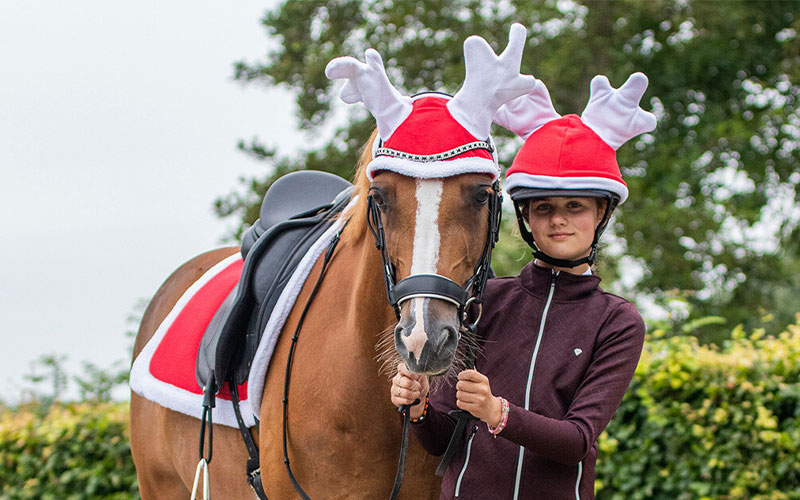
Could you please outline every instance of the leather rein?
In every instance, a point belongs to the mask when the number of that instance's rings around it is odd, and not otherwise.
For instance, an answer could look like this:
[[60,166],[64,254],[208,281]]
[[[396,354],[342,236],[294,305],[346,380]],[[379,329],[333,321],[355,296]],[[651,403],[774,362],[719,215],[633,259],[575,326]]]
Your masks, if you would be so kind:
[[[489,224],[484,248],[472,275],[463,288],[449,278],[435,274],[414,274],[396,282],[395,267],[390,260],[385,239],[385,234],[379,208],[370,194],[367,199],[367,224],[374,237],[377,249],[381,252],[383,272],[388,300],[399,321],[400,315],[400,304],[405,300],[417,297],[438,298],[458,305],[461,327],[473,332],[480,317],[482,304],[482,295],[490,270],[491,254],[499,235],[502,197],[498,180],[493,182],[489,203]],[[283,447],[284,463],[293,486],[303,500],[311,500],[292,473],[288,453],[288,407],[291,370],[299,334],[311,304],[318,291],[346,223],[331,242],[326,250],[320,274],[301,314],[292,339],[286,367],[283,403]],[[240,417],[237,386],[230,384],[231,394],[240,430],[250,456],[247,469],[249,482],[260,500],[268,500],[261,481],[257,447]],[[407,453],[411,405],[404,405],[399,409],[403,419],[400,455],[390,500],[396,500],[402,483]],[[468,322],[468,309],[472,303],[479,307],[478,316],[473,323]]]

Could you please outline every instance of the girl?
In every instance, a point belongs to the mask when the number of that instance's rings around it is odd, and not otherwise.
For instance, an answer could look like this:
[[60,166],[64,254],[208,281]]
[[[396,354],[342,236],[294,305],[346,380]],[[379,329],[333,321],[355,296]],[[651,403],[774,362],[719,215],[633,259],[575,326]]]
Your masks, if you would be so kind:
[[524,267],[519,276],[491,280],[485,290],[484,311],[477,328],[483,348],[476,360],[476,368],[461,371],[456,382],[429,394],[428,376],[410,373],[402,363],[392,381],[391,400],[397,406],[423,401],[411,408],[414,435],[431,454],[443,455],[456,424],[448,412],[457,409],[468,410],[475,418],[466,427],[462,446],[456,451],[444,474],[440,498],[495,499],[593,498],[597,440],[618,407],[634,373],[641,352],[645,331],[642,319],[631,302],[603,291],[591,270],[599,238],[616,206],[629,194],[616,162],[616,149],[627,140],[655,127],[656,118],[637,106],[647,86],[646,76],[637,72],[619,89],[613,89],[604,75],[593,78],[589,103],[581,116],[556,114],[544,85],[538,82],[534,91],[503,106],[494,120],[527,139],[506,175],[506,187],[515,205],[522,236],[533,247],[535,260]]

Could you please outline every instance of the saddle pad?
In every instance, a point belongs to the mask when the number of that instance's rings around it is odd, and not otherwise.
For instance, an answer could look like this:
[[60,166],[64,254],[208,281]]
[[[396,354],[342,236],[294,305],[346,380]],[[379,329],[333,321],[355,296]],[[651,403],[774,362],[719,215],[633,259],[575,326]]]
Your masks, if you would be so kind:
[[[243,260],[238,253],[225,259],[210,269],[187,289],[134,361],[130,377],[130,387],[137,394],[162,406],[200,419],[202,415],[202,392],[195,375],[195,359],[202,336],[217,309],[237,284],[241,275]],[[338,218],[331,227],[319,237],[301,260],[275,304],[260,341],[246,382],[239,386],[240,408],[244,422],[249,427],[254,426],[259,412],[268,365],[280,333],[313,266],[344,224]],[[238,428],[227,386],[217,393],[213,417],[214,423]],[[347,208],[354,204],[358,197],[354,197]]]
[[[203,392],[195,377],[195,361],[201,338],[214,314],[239,281],[243,265],[242,258],[238,252],[213,266],[188,288],[167,315],[133,363],[130,376],[130,387],[137,394],[160,405],[199,419],[202,415]],[[217,394],[213,416],[214,423],[237,427],[235,416],[231,402],[229,389],[226,384]],[[241,412],[246,425],[251,426],[255,424],[250,405],[246,398],[247,382],[239,386]]]

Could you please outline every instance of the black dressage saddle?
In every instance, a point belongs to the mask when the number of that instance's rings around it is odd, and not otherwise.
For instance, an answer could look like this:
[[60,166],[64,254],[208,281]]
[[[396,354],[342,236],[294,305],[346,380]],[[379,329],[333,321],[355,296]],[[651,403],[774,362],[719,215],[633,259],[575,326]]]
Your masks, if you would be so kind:
[[211,393],[216,393],[224,382],[242,383],[246,380],[261,337],[272,310],[290,278],[307,251],[334,222],[335,218],[349,203],[353,188],[350,182],[333,174],[317,171],[302,170],[288,174],[275,181],[266,193],[260,209],[259,218],[243,235],[241,250],[244,262],[240,280],[214,315],[201,340],[196,361],[196,376],[199,384],[207,394],[206,387],[212,379],[216,382]]

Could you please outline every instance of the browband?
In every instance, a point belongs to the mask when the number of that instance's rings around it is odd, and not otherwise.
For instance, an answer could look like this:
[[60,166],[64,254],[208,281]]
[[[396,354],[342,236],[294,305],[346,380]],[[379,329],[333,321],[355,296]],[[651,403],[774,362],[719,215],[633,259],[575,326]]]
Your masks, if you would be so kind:
[[387,156],[421,162],[431,162],[445,160],[459,155],[465,152],[477,149],[484,149],[492,153],[494,150],[491,144],[487,141],[477,141],[465,144],[445,152],[429,155],[418,155],[380,146],[375,152],[375,156]]

